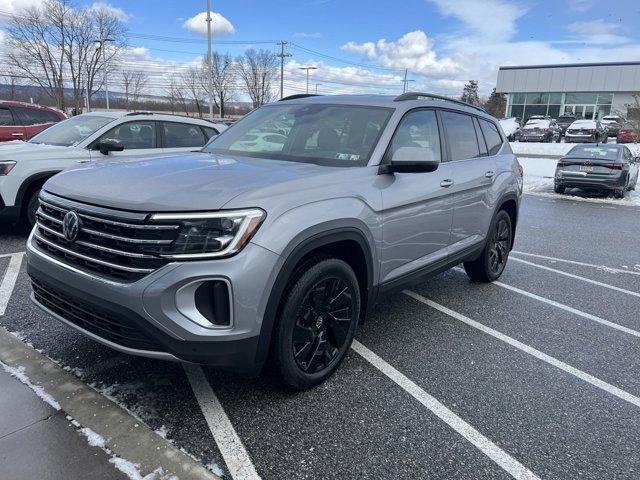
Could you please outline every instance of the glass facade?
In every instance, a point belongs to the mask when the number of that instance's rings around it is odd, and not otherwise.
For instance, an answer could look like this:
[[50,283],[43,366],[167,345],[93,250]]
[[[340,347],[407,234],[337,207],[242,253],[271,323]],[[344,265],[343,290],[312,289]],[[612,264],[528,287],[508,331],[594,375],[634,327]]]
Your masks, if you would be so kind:
[[561,115],[573,114],[578,118],[585,118],[590,119],[599,118],[610,113],[614,93],[598,92],[571,92],[563,93],[557,92],[537,93],[515,93],[509,94],[508,111],[508,117],[515,117],[525,121],[533,115],[547,115],[553,118],[557,118]]

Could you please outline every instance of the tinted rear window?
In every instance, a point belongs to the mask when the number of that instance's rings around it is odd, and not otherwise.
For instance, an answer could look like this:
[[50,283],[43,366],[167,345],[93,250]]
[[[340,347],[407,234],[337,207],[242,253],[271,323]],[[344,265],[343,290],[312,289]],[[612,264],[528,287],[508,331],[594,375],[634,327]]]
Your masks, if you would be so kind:
[[586,158],[606,160],[617,160],[618,158],[620,149],[617,147],[595,146],[576,146],[565,156],[568,158]]
[[502,145],[502,139],[498,130],[496,126],[492,123],[485,120],[479,119],[479,122],[489,151],[489,155],[493,155],[497,154],[500,149]]
[[59,118],[53,113],[45,110],[34,109],[28,108],[15,108],[16,111],[23,125],[33,125],[51,123],[59,122]]
[[4,108],[0,108],[0,126],[10,126],[14,124],[12,114],[10,110]]
[[478,157],[480,154],[476,134],[471,116],[467,115],[450,112],[442,112],[442,117],[450,147],[451,160],[458,160]]

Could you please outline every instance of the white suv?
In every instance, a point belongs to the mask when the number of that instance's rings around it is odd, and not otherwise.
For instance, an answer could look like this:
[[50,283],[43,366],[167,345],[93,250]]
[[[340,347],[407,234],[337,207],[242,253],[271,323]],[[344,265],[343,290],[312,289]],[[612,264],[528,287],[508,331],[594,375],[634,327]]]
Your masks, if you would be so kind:
[[62,170],[75,166],[79,163],[109,159],[138,159],[145,156],[164,156],[201,149],[210,138],[220,133],[228,127],[222,124],[216,124],[203,120],[174,115],[145,113],[109,112],[95,112],[79,115],[61,122],[40,133],[27,142],[17,141],[0,144],[0,220],[12,221],[21,217],[33,225],[38,203],[38,193],[46,180]]

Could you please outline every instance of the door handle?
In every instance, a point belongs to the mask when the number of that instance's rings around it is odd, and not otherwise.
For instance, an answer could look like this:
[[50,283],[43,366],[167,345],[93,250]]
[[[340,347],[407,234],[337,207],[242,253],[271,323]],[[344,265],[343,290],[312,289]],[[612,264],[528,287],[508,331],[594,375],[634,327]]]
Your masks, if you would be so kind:
[[440,184],[441,187],[447,188],[453,185],[453,180],[449,179],[444,179],[446,180],[442,180]]
[[494,172],[492,171],[489,171],[485,172],[484,176],[487,178],[493,178],[494,176]]

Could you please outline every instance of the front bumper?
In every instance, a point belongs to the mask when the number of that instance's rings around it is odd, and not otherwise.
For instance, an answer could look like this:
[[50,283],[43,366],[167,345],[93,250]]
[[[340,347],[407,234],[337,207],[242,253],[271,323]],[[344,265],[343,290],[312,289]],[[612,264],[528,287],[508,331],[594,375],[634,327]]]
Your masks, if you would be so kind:
[[[228,370],[251,373],[259,371],[262,366],[256,359],[264,312],[278,270],[281,266],[281,257],[251,242],[237,256],[210,261],[178,262],[166,265],[134,283],[118,283],[88,274],[66,265],[40,251],[30,238],[27,244],[28,271],[34,286],[33,300],[38,306],[58,319],[107,346],[126,353],[155,358],[205,364]],[[181,288],[196,280],[224,280],[229,287],[232,318],[230,326],[206,328],[191,320],[177,304],[176,295]]]

